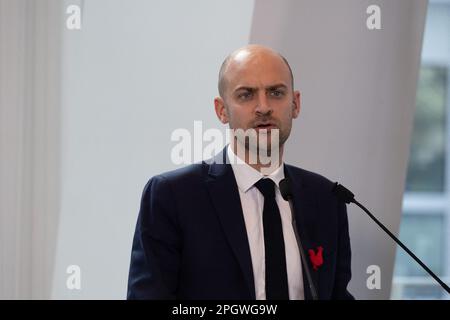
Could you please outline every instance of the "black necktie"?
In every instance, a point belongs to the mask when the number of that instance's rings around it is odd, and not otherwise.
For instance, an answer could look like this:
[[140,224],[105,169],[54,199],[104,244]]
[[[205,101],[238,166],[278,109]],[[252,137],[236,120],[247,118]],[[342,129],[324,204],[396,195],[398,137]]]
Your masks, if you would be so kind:
[[264,197],[263,220],[264,235],[265,255],[265,266],[266,300],[288,300],[289,296],[287,275],[286,266],[285,248],[280,213],[275,197],[275,183],[270,179],[266,178],[258,181],[255,185]]

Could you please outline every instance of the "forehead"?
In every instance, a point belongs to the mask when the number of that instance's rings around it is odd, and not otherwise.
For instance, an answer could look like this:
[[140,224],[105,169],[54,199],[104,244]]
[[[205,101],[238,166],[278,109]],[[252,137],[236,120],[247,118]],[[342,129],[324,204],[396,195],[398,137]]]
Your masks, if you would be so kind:
[[245,86],[257,87],[262,86],[268,86],[279,83],[284,84],[288,87],[290,83],[290,75],[289,68],[280,56],[271,53],[257,54],[252,54],[243,50],[242,52],[237,53],[228,66],[226,72],[227,81],[231,90],[234,90],[236,87]]

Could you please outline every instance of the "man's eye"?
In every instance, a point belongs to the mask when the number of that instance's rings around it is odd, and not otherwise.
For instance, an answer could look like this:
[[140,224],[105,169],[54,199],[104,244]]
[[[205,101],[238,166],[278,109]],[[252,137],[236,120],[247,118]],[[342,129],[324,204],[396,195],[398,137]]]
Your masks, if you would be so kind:
[[274,91],[270,91],[270,95],[276,97],[280,97],[284,95],[284,92],[277,90],[272,90]]
[[245,93],[240,93],[238,96],[239,99],[249,99],[252,95],[252,93],[250,92],[243,92]]

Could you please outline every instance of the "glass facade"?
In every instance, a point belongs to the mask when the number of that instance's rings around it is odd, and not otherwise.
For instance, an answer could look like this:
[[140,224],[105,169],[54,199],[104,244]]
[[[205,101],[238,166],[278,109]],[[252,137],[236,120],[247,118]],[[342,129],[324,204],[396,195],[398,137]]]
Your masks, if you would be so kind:
[[[403,204],[403,212],[399,235],[401,240],[442,279],[448,284],[450,279],[450,257],[449,253],[450,243],[450,181],[448,173],[450,164],[450,133],[449,129],[450,87],[450,1],[440,1],[429,2],[416,101],[416,109]],[[400,248],[397,248],[392,291],[392,299],[449,299],[450,297],[431,276],[426,273],[415,261]]]

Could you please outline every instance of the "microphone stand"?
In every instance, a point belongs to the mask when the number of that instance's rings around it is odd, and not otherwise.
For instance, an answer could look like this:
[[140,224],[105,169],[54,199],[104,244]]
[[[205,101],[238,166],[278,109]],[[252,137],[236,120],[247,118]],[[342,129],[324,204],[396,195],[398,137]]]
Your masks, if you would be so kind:
[[294,232],[299,249],[302,263],[304,271],[305,271],[311,295],[313,300],[318,300],[318,297],[316,289],[312,280],[312,279],[309,267],[307,264],[307,260],[306,259],[305,254],[302,243],[300,237],[298,233],[295,217],[295,213],[291,199],[288,199],[292,217],[292,219],[291,219]]
[[279,182],[280,192],[284,200],[288,202],[290,207],[291,213],[291,217],[292,217],[291,221],[295,236],[297,244],[299,248],[300,256],[304,272],[305,272],[308,283],[308,285],[313,300],[318,300],[318,296],[317,291],[312,280],[310,269],[306,258],[304,249],[298,231],[295,218],[295,213],[292,200],[293,196],[290,184],[289,179],[286,178]]
[[446,292],[450,294],[450,288],[436,275],[405,245],[393,234],[367,209],[364,206],[354,199],[354,194],[343,186],[336,182],[333,188],[333,192],[343,201],[348,204],[353,203],[362,209],[380,228],[384,231],[404,250],[430,275],[437,281]]

